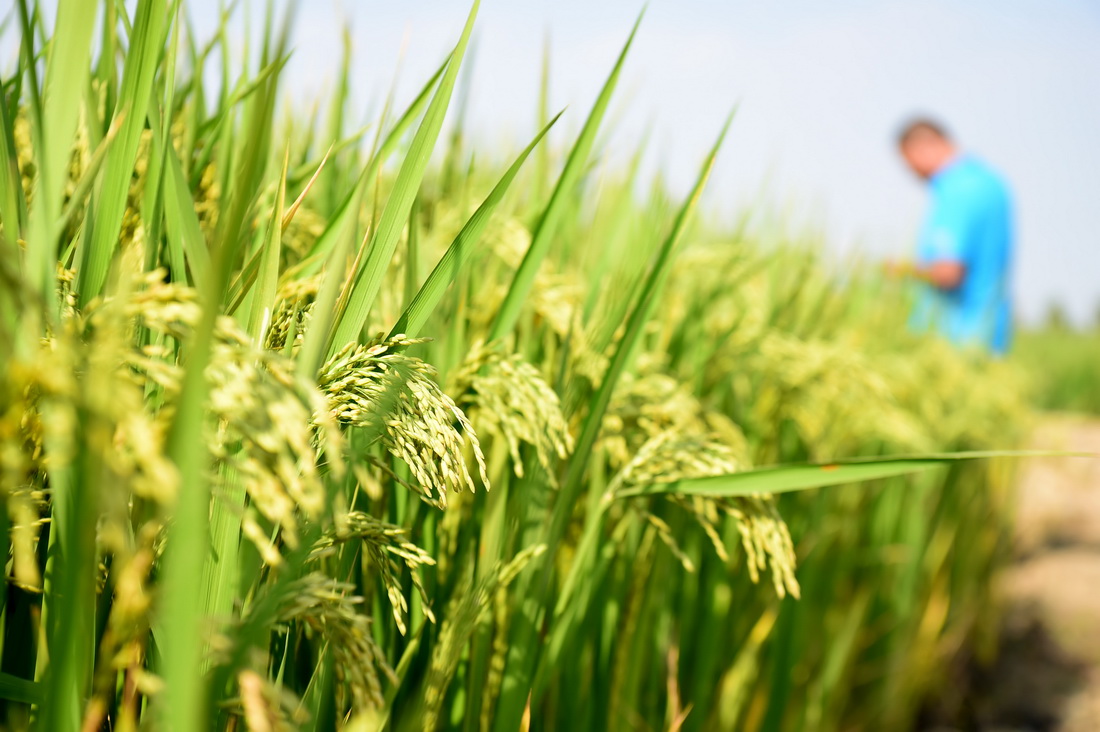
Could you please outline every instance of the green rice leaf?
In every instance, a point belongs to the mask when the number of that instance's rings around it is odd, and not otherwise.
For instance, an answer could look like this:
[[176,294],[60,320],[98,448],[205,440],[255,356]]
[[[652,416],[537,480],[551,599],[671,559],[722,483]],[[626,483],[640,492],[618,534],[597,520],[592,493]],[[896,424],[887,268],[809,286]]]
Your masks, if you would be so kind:
[[512,331],[533,285],[538,270],[549,249],[550,242],[585,169],[601,123],[605,115],[628,52],[644,15],[644,10],[636,21],[619,56],[596,101],[570,153],[550,199],[534,231],[531,243],[502,303],[490,332],[491,341],[502,338]]
[[361,260],[362,264],[353,275],[353,282],[345,309],[339,313],[329,348],[330,354],[347,344],[357,340],[379,289],[431,156],[432,151],[439,134],[478,10],[479,0],[475,0],[468,17],[466,25],[402,165],[380,220]]
[[0,672],[0,698],[11,701],[29,704],[40,704],[44,696],[43,684],[17,677],[7,673]]
[[[165,0],[141,0],[138,5],[124,67],[121,88],[115,116],[127,111],[116,141],[108,153],[102,184],[97,199],[97,209],[90,237],[83,242],[77,284],[80,303],[85,304],[100,292],[106,279],[108,267],[116,249],[141,134],[145,126],[146,115],[157,70],[168,12]],[[81,62],[86,63],[86,55]]]
[[882,479],[921,472],[960,461],[984,459],[1064,456],[1076,454],[1036,451],[973,451],[906,456],[890,456],[846,459],[833,462],[771,467],[719,476],[706,477],[667,483],[655,483],[618,492],[617,497],[664,494],[694,495],[724,497],[764,494],[777,494]]
[[261,246],[258,270],[259,281],[258,288],[253,294],[248,329],[257,344],[262,346],[265,333],[275,306],[279,271],[281,242],[282,236],[287,171],[289,164],[289,151],[287,149],[266,237]]
[[[89,57],[92,32],[95,26],[95,5],[81,0],[62,0],[57,7],[58,16],[54,39],[50,46],[41,101],[40,117],[36,119],[35,140],[39,163],[36,204],[32,209],[27,253],[29,265],[35,284],[44,295],[52,298],[54,271],[57,255],[56,247],[65,177],[69,161],[69,152],[76,132],[84,82],[88,74],[87,62]],[[32,32],[25,24],[23,40],[29,50],[32,39],[25,34]],[[31,74],[31,87],[36,86],[32,65],[27,69]],[[21,9],[25,12],[25,3],[21,3]]]
[[464,226],[390,332],[390,337],[399,334],[417,334],[433,311],[463,265],[484,231],[491,217],[527,158],[563,113],[559,112],[538,134],[532,142],[525,148],[474,214]]
[[448,66],[444,62],[424,85],[414,100],[386,135],[355,183],[330,217],[327,226],[302,262],[287,271],[286,278],[314,274],[326,262],[333,249],[351,230],[360,209],[359,205],[365,189],[377,174],[381,166],[395,150],[414,121],[423,111],[431,97],[431,92]]

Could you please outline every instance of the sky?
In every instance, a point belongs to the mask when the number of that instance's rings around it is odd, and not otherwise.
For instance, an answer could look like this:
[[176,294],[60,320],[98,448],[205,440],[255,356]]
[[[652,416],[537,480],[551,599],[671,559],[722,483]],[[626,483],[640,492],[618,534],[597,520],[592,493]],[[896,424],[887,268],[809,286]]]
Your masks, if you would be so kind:
[[[820,231],[838,259],[857,251],[879,258],[910,253],[925,204],[925,190],[900,164],[892,141],[900,121],[918,112],[941,119],[961,144],[1002,172],[1012,184],[1017,201],[1019,238],[1014,277],[1018,313],[1034,323],[1057,301],[1077,323],[1093,322],[1100,312],[1100,8],[1098,0],[771,0],[650,0],[620,83],[607,156],[622,160],[650,130],[650,170],[662,168],[675,191],[685,191],[729,110],[737,104],[737,116],[710,185],[706,205],[712,214],[733,218],[749,207],[780,209],[788,220]],[[473,48],[470,118],[474,134],[486,147],[515,149],[534,135],[543,39],[549,39],[552,108],[568,107],[555,139],[562,145],[578,129],[643,4],[635,0],[482,0]],[[321,97],[332,87],[339,64],[343,28],[350,29],[354,52],[352,90],[364,122],[391,85],[400,57],[399,98],[407,102],[458,38],[469,5],[463,0],[305,0],[297,13],[286,88],[293,99]],[[216,23],[218,0],[189,0],[186,5],[200,31]]]

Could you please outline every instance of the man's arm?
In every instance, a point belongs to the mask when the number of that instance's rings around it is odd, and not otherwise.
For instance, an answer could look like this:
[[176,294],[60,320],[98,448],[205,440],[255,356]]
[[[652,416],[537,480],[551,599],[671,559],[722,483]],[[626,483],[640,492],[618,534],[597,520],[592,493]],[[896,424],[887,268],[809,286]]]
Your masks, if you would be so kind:
[[930,284],[943,292],[951,292],[958,289],[963,283],[966,272],[965,266],[962,262],[953,260],[940,260],[923,267],[913,265],[910,276]]
[[974,234],[987,203],[985,194],[981,187],[967,180],[950,185],[935,197],[929,221],[925,234],[923,264],[914,266],[910,276],[925,282],[945,293],[956,291],[963,285],[967,272],[966,264],[970,259]]

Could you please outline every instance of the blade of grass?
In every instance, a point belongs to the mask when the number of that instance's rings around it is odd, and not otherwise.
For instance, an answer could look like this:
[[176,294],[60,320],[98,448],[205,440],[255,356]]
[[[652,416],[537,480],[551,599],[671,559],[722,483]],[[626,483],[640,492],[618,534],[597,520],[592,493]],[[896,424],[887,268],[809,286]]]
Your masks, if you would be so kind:
[[628,52],[644,15],[644,10],[639,16],[572,149],[550,199],[537,224],[529,247],[498,311],[489,336],[490,340],[500,340],[513,330],[529,294],[541,262],[545,257],[559,221],[586,167],[600,125],[605,115]]
[[[330,102],[327,136],[328,140],[334,142],[343,138],[349,95],[352,37],[349,23],[345,23],[341,36],[342,50],[340,70],[337,76],[337,88]],[[318,187],[318,191],[322,199],[327,201],[327,208],[334,208],[338,201],[337,196],[344,178],[343,166],[335,164],[329,168]]]
[[369,313],[395,249],[410,208],[419,188],[441,128],[478,9],[480,0],[475,0],[461,36],[399,172],[393,188],[359,270],[354,273],[354,281],[346,307],[338,316],[329,348],[331,354],[349,342],[356,341]]
[[286,186],[286,177],[289,164],[289,147],[285,153],[283,167],[267,233],[266,239],[262,245],[258,271],[259,275],[258,289],[254,293],[251,310],[248,320],[248,329],[255,342],[262,347],[265,333],[275,305],[278,281]]
[[422,207],[420,197],[416,196],[410,209],[408,223],[405,261],[403,263],[404,279],[403,300],[406,311],[420,288],[421,276],[420,254],[421,244],[420,224]]
[[[540,79],[537,118],[540,124],[545,124],[549,117],[550,58],[551,54],[550,33],[547,31],[544,37]],[[533,195],[535,201],[541,205],[549,182],[550,170],[550,146],[546,145],[539,149],[535,160]]]
[[[173,0],[170,11],[171,22],[167,40],[168,48],[165,60],[165,68],[158,91],[160,103],[155,95],[148,106],[150,129],[150,140],[159,137],[159,144],[151,144],[154,153],[148,159],[144,196],[141,206],[141,214],[145,227],[145,271],[151,271],[160,266],[162,254],[161,250],[164,225],[164,184],[168,150],[172,148],[171,133],[176,86],[176,71],[180,35],[179,10],[182,0]],[[182,252],[169,246],[170,270],[179,273],[182,279],[186,266]],[[163,118],[158,126],[155,113],[160,106],[163,102]]]
[[14,125],[6,104],[0,98],[0,220],[3,224],[4,236],[13,242],[23,237],[27,222],[27,214],[26,201],[23,195],[18,167],[18,159],[13,136]]
[[841,460],[832,463],[779,466],[717,476],[666,483],[656,483],[641,487],[624,490],[615,495],[621,497],[663,494],[698,495],[721,497],[754,495],[764,493],[777,494],[814,488],[881,479],[924,471],[959,461],[984,459],[1063,456],[1075,454],[1028,451],[972,451],[953,453],[936,453],[925,455],[872,457]]
[[106,158],[107,153],[121,126],[121,122],[125,119],[125,112],[114,119],[104,138],[96,148],[61,215],[58,229],[63,229],[71,225],[80,211],[91,191],[100,170]]
[[199,182],[198,178],[209,163],[216,147],[213,141],[231,133],[227,126],[231,126],[231,117],[238,105],[251,99],[252,95],[270,81],[271,78],[281,72],[289,60],[289,55],[284,56],[268,64],[257,73],[257,75],[231,94],[223,97],[215,116],[205,121],[196,134],[206,142],[195,162],[193,173],[195,177],[190,184],[195,187]]
[[141,134],[144,127],[161,49],[161,43],[168,14],[166,0],[139,0],[123,72],[123,77],[115,117],[124,110],[128,111],[115,142],[108,154],[103,179],[96,202],[97,209],[90,238],[83,242],[76,287],[80,304],[84,305],[101,291],[106,278],[108,267],[116,249]]
[[[325,154],[318,165],[315,171],[298,196],[287,210],[284,215],[281,221],[281,227],[284,232],[293,219],[297,211],[316,182],[319,176],[324,169],[327,162],[332,151],[331,145],[329,149]],[[283,185],[285,189],[287,181],[287,175],[283,175]]]
[[349,268],[349,260],[354,240],[354,232],[350,229],[343,231],[343,237],[337,242],[329,255],[323,274],[323,278],[316,298],[312,316],[303,335],[303,344],[297,360],[298,373],[313,379],[323,364],[334,318],[334,311]]
[[44,697],[44,690],[42,684],[17,677],[7,673],[0,672],[0,697],[6,700],[30,704],[41,704]]
[[[262,259],[268,249],[261,245],[251,255],[230,286],[226,309],[228,313],[235,313],[250,292],[255,280],[262,268]],[[312,177],[289,209],[283,214],[280,226],[280,232],[285,232],[298,208],[304,200],[324,167],[326,156]],[[279,179],[284,193],[288,183],[288,171]],[[352,205],[348,209],[356,210],[356,206]]]
[[560,117],[563,112],[559,112],[546,125],[516,159],[482,204],[464,226],[391,330],[390,337],[400,334],[417,334],[434,310],[482,235],[492,215],[530,154]]
[[337,210],[330,217],[329,223],[301,263],[288,269],[284,277],[299,277],[315,273],[328,258],[334,246],[341,241],[359,213],[359,206],[363,193],[368,185],[374,178],[383,163],[397,146],[415,119],[421,114],[431,97],[431,92],[448,65],[444,63],[437,70],[387,134],[361,173],[356,183],[348,193]]
[[[58,15],[54,39],[50,46],[40,107],[32,102],[32,118],[39,164],[35,205],[32,209],[27,248],[27,259],[33,283],[44,296],[53,300],[58,225],[70,152],[77,128],[84,81],[88,73],[87,64],[95,21],[95,5],[78,0],[62,0],[57,6]],[[28,26],[25,3],[21,0],[20,6],[24,19],[24,42],[29,54],[31,39],[26,35],[32,31]],[[34,96],[37,92],[33,63],[27,69]]]
[[[165,161],[163,202],[165,221],[165,231],[170,252],[169,261],[173,263],[173,281],[188,282],[200,290],[208,285],[212,266],[207,241],[200,224],[180,160],[175,151],[170,148],[163,150]],[[185,262],[186,271],[174,271],[179,262]]]

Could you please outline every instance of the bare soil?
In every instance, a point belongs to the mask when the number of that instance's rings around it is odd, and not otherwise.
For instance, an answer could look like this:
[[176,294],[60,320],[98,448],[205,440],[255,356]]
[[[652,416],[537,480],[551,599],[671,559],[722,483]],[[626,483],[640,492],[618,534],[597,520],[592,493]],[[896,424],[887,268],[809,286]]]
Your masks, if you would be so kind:
[[[974,672],[970,716],[964,728],[986,732],[1100,732],[1100,458],[1058,457],[1031,460],[1022,467],[1019,484],[1014,561],[1002,575],[997,588],[1004,603],[1004,620],[998,657],[992,667]],[[1053,417],[1044,421],[1036,431],[1032,443],[1033,449],[1100,453],[1100,420],[1071,417]]]

